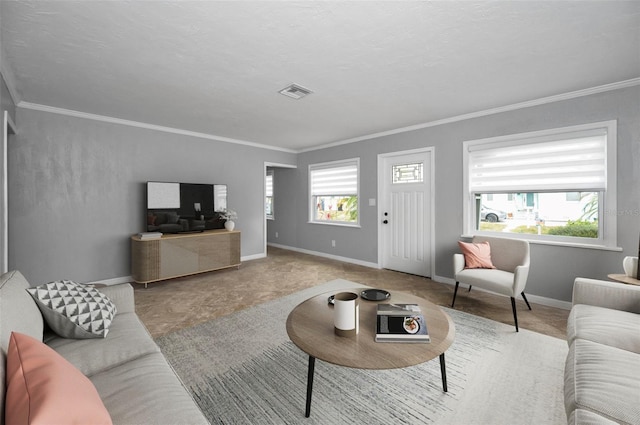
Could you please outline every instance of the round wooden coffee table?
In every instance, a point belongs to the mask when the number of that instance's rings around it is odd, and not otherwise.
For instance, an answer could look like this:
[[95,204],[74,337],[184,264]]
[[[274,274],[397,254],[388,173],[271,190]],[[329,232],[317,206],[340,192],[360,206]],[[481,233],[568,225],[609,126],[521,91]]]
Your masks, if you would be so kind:
[[[333,306],[328,304],[328,297],[338,292],[353,292],[359,294],[365,289],[371,288],[356,287],[322,294],[306,300],[293,309],[287,318],[286,327],[288,335],[292,342],[309,356],[306,408],[305,416],[309,417],[310,413],[315,361],[317,359],[341,366],[364,369],[385,369],[402,368],[419,364],[433,359],[439,356],[440,361],[443,391],[447,391],[446,369],[444,353],[452,344],[455,334],[455,327],[449,316],[438,306],[425,299],[409,294],[398,292],[391,292],[391,298],[378,302],[359,299],[360,313],[359,333],[354,337],[343,337],[335,335],[333,321]],[[375,342],[377,303],[396,303],[419,304],[425,318],[431,343],[401,343]]]

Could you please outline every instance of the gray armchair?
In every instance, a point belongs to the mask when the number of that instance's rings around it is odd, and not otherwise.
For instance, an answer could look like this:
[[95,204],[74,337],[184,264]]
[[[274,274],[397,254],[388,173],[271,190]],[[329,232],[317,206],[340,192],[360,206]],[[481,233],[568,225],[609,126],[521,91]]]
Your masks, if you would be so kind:
[[451,308],[454,306],[458,289],[460,283],[469,284],[469,292],[472,286],[477,286],[486,290],[510,297],[516,330],[518,332],[518,325],[515,298],[520,293],[530,311],[531,307],[524,293],[528,275],[530,262],[530,251],[528,242],[522,240],[493,237],[475,236],[472,243],[488,242],[491,250],[491,260],[496,269],[465,269],[465,259],[463,254],[454,254],[453,264],[456,283]]

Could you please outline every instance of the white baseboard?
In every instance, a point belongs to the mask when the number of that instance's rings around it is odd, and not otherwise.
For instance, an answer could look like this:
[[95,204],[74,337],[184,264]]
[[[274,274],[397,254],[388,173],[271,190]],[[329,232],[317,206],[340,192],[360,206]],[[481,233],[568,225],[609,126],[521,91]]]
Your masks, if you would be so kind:
[[97,281],[87,282],[87,284],[100,284],[107,285],[107,286],[125,283],[130,283],[134,282],[132,276],[122,276],[124,277],[119,277],[110,279],[102,280]]
[[570,302],[539,296],[531,294],[527,294],[527,299],[532,302],[535,303],[551,307],[567,310],[571,310],[573,304]]
[[[319,252],[308,250],[272,243],[268,243],[267,245],[279,248],[327,258],[378,269],[382,268],[378,264],[356,260],[350,258],[337,256]],[[564,301],[530,294],[527,294],[527,299],[531,302],[542,305],[566,310],[570,310],[572,306],[571,302]],[[434,275],[431,279],[436,282],[447,283],[445,284],[455,285],[455,281],[451,278]],[[478,288],[476,289],[479,290],[495,294],[495,293]]]
[[[272,243],[268,243],[269,246],[321,257],[377,269],[381,269],[378,264],[319,252],[308,250]],[[527,299],[531,302],[542,305],[566,310],[570,310],[572,306],[572,302],[563,301],[531,294],[527,294]],[[129,283],[133,282],[132,276],[125,276],[110,279],[90,282],[86,283],[95,284],[114,285],[124,283]],[[433,281],[451,285],[455,285],[455,281],[451,278],[435,275],[431,278]],[[240,261],[249,261],[257,259],[266,258],[267,253],[256,254],[242,257]],[[504,296],[478,287],[476,290],[493,293],[492,294]]]
[[[573,303],[565,301],[539,296],[527,293],[526,295],[528,300],[533,303],[566,310],[571,310],[572,304]],[[451,278],[439,276],[435,276],[431,279],[438,282],[455,285],[455,280]],[[505,295],[500,294],[480,288],[474,288],[474,290],[482,291],[506,297]]]
[[344,262],[363,266],[373,268],[380,269],[378,264],[345,257],[328,254],[320,252],[314,251],[272,243],[269,243],[266,245],[293,251],[311,255],[322,257]]
[[241,261],[249,261],[257,259],[266,258],[267,256],[266,252],[262,253],[246,256],[241,257]]

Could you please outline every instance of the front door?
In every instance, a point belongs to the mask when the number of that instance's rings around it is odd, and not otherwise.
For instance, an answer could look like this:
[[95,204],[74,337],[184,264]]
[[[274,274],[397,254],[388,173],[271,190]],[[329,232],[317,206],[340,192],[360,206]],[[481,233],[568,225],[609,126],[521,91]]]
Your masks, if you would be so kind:
[[432,157],[432,148],[416,151],[402,152],[380,155],[378,159],[380,198],[380,236],[379,257],[383,268],[429,277],[432,272]]

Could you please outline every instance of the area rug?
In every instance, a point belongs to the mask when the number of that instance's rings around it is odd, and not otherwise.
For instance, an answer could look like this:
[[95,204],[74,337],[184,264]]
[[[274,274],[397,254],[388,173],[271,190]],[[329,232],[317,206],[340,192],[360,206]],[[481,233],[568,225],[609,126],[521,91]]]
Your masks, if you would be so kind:
[[456,327],[455,341],[446,353],[448,393],[442,392],[439,359],[408,368],[379,371],[349,369],[317,361],[316,366],[311,417],[304,418],[308,356],[291,343],[286,333],[285,322],[289,313],[297,304],[314,295],[363,285],[343,280],[335,280],[240,312],[160,337],[156,341],[172,366],[212,424],[542,424],[566,424],[563,401],[563,376],[564,362],[568,349],[565,341],[522,329],[516,334],[514,327],[446,308]]

